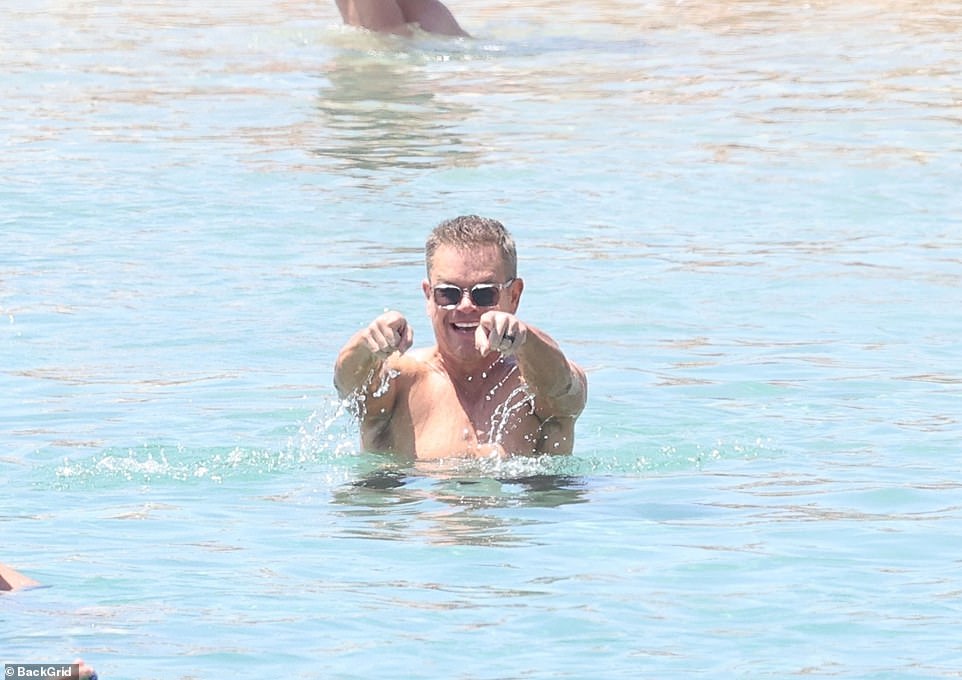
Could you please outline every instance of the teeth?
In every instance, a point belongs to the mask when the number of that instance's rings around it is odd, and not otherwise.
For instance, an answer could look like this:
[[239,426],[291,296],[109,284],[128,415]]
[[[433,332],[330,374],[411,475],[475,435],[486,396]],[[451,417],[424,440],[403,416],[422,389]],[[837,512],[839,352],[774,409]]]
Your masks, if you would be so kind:
[[463,329],[472,329],[477,327],[477,322],[472,323],[454,323],[453,325],[458,328]]

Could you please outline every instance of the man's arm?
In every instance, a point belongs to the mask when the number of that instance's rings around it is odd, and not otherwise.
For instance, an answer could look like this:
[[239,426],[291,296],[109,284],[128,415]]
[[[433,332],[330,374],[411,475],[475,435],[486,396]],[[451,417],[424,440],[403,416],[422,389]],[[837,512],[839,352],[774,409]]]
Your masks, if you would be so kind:
[[403,315],[395,311],[389,311],[379,316],[365,328],[353,335],[341,350],[335,362],[334,379],[335,386],[342,399],[353,397],[348,406],[358,420],[361,432],[362,445],[366,448],[377,448],[380,438],[393,417],[398,394],[397,383],[397,372],[392,369],[395,359],[409,349],[413,341],[413,332]]
[[334,383],[340,397],[345,398],[354,393],[372,394],[380,383],[386,359],[396,352],[404,353],[413,344],[413,331],[403,315],[395,311],[389,311],[379,316],[366,327],[352,336],[340,351],[335,363],[334,374]]
[[543,420],[550,418],[573,418],[578,416],[585,406],[587,395],[587,381],[584,371],[566,357],[557,344],[547,333],[524,323],[512,314],[500,311],[491,311],[482,315],[476,335],[476,344],[481,352],[497,351],[506,356],[515,355],[523,379],[534,396],[536,413]]
[[585,373],[579,366],[568,360],[553,339],[541,330],[526,325],[524,341],[515,353],[521,374],[529,388],[535,395],[536,410],[541,419],[571,417],[577,417],[584,408],[587,396],[587,381]]

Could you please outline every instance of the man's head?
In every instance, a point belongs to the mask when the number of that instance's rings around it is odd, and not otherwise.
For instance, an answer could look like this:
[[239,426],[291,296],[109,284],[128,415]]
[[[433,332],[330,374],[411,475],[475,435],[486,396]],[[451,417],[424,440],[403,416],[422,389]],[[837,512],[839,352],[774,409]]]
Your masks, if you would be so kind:
[[503,262],[505,275],[509,278],[517,278],[517,255],[514,240],[505,227],[499,221],[474,215],[466,215],[441,222],[430,234],[425,247],[425,260],[428,278],[431,279],[434,256],[440,246],[449,246],[464,252],[476,251],[488,247],[495,247],[500,254]]
[[502,224],[495,220],[476,216],[463,216],[441,223],[431,234],[426,245],[427,277],[422,286],[440,352],[448,358],[463,362],[476,362],[482,358],[475,346],[475,333],[481,316],[488,311],[516,312],[524,286],[523,281],[517,277],[516,251],[514,241]]

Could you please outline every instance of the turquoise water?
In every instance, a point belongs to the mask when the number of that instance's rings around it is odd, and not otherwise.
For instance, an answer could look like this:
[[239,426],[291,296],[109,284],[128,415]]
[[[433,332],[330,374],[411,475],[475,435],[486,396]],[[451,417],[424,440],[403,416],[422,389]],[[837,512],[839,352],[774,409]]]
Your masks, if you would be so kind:
[[[106,678],[286,677],[436,679],[747,677],[938,678],[962,675],[962,157],[962,18],[955,3],[616,2],[564,3],[450,2],[473,41],[378,39],[341,28],[333,4],[267,1],[210,4],[45,2],[7,13],[0,29],[0,322],[0,558],[50,587],[0,596],[0,662],[63,662],[82,655]],[[526,285],[521,316],[551,332],[589,374],[590,394],[572,458],[412,467],[357,451],[356,432],[331,388],[333,356],[346,337],[389,305],[409,315],[418,345],[431,338],[419,291],[423,237],[437,221],[467,211],[499,217],[515,232]]]

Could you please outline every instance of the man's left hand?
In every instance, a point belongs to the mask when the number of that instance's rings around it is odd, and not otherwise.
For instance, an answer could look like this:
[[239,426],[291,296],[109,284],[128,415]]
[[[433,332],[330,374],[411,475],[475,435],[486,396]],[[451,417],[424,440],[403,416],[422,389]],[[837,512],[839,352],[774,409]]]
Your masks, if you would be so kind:
[[484,313],[480,318],[475,339],[477,349],[484,355],[495,350],[505,356],[513,355],[520,349],[526,338],[526,326],[515,316],[507,312],[493,310]]

